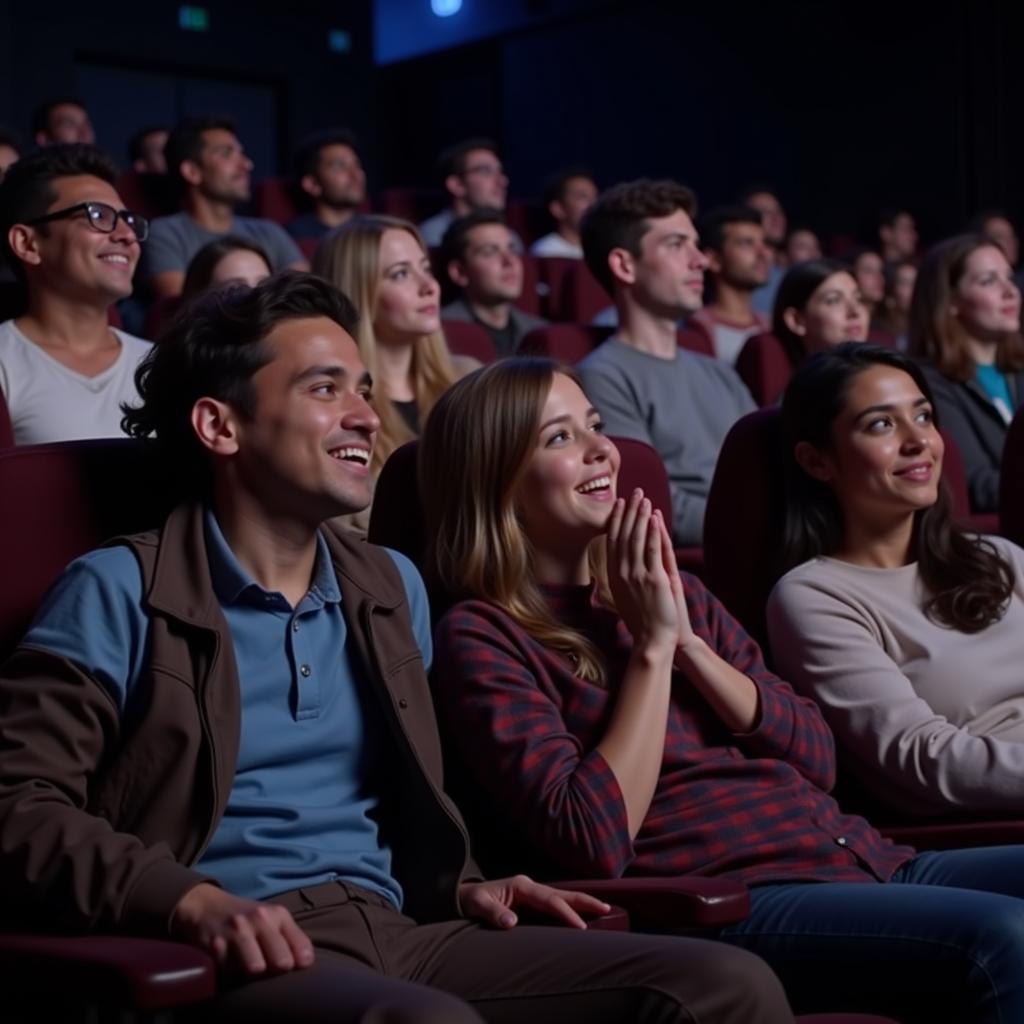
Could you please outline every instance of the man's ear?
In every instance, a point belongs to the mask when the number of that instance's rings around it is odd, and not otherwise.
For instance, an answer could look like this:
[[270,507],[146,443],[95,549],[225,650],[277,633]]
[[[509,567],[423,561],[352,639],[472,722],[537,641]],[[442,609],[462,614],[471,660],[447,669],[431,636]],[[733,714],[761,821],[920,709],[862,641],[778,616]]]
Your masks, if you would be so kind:
[[23,224],[15,224],[8,230],[8,243],[15,256],[22,262],[37,267],[41,262],[41,256],[38,250],[38,236],[35,229]]
[[549,213],[556,223],[560,225],[567,219],[565,208],[562,202],[558,199],[550,201],[547,208]]
[[822,482],[827,482],[834,477],[834,468],[831,458],[814,447],[810,442],[801,441],[794,447],[794,457],[800,467],[813,478]]
[[614,279],[620,283],[631,284],[636,281],[635,258],[626,248],[617,247],[610,250],[606,259]]
[[803,337],[806,333],[806,326],[802,314],[794,307],[787,307],[783,312],[783,321],[788,329],[796,336]]
[[299,183],[302,190],[308,195],[315,199],[320,197],[323,192],[323,188],[313,174],[307,174],[302,176]]
[[456,198],[463,198],[466,194],[466,187],[460,175],[452,174],[445,179],[445,187],[450,194]]
[[230,405],[222,401],[209,397],[204,397],[196,400],[191,413],[191,424],[200,443],[212,453],[224,456],[236,454],[239,448],[238,415]]
[[717,275],[721,273],[722,265],[720,257],[718,253],[710,248],[704,251],[705,258],[707,259],[707,268],[710,273]]
[[181,162],[179,166],[179,172],[181,176],[189,185],[198,186],[202,179],[202,172],[200,166],[194,161],[190,159],[186,159]]
[[455,285],[461,288],[467,287],[469,283],[469,279],[461,261],[457,260],[450,260],[447,265],[447,272],[450,279]]

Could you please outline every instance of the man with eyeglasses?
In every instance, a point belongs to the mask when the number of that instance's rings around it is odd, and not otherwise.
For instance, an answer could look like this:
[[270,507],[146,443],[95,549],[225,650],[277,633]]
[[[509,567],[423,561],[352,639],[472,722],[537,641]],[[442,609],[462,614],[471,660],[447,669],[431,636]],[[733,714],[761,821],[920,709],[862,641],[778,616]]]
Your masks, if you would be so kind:
[[495,142],[485,138],[473,138],[458,143],[443,151],[438,160],[438,175],[451,198],[451,205],[419,225],[419,229],[427,246],[433,248],[441,245],[445,232],[453,221],[476,210],[485,208],[501,211],[505,209],[509,181],[505,174]]
[[122,402],[136,402],[135,369],[150,347],[149,343],[109,325],[110,306],[132,293],[132,277],[150,226],[145,218],[126,210],[114,186],[116,170],[109,158],[94,146],[57,143],[11,164],[0,186],[0,231],[7,261],[28,294],[25,312],[0,324],[0,391],[8,408],[17,444],[121,436]]
[[259,245],[267,254],[275,271],[287,268],[309,270],[308,264],[295,242],[281,226],[267,219],[236,216],[234,208],[250,199],[252,164],[236,134],[233,122],[224,118],[186,118],[171,131],[164,149],[168,172],[178,185],[182,196],[182,212],[154,219],[152,237],[143,261],[142,275],[157,297],[180,295],[188,265],[194,255],[208,243],[229,234],[242,237]]

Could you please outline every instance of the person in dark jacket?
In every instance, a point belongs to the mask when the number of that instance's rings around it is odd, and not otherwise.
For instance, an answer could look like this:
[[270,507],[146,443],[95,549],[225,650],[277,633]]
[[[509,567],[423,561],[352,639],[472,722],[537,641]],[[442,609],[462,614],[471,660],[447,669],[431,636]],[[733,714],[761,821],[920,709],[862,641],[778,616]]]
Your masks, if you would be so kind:
[[[209,950],[226,976],[212,1013],[216,1020],[389,1021],[428,1024],[522,1020],[792,1022],[779,982],[758,958],[708,941],[584,930],[582,915],[607,909],[596,898],[539,884],[522,875],[485,882],[475,867],[461,815],[442,790],[440,747],[425,672],[432,650],[423,584],[408,559],[321,526],[329,518],[361,509],[369,500],[369,464],[379,422],[368,402],[372,385],[353,339],[356,312],[341,292],[310,274],[284,274],[250,288],[214,289],[189,309],[139,371],[142,406],[125,413],[128,431],[180,476],[183,500],[159,531],[119,540],[76,561],[55,585],[21,645],[0,671],[0,880],[6,912],[48,927],[166,936]],[[522,909],[556,919],[562,928],[516,927]]]
[[910,353],[926,361],[925,374],[932,391],[939,419],[957,445],[965,465],[971,509],[976,513],[994,512],[998,507],[1000,462],[1008,425],[1024,400],[1024,341],[1020,329],[1021,296],[1006,254],[990,239],[980,235],[961,235],[944,241],[930,251],[918,273],[910,312],[909,339]]

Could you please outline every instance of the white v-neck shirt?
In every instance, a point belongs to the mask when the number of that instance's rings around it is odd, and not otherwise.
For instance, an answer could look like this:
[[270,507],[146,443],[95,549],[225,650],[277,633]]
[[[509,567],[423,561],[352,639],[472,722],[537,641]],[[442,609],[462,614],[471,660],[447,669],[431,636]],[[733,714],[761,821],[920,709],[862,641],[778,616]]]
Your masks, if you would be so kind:
[[121,351],[112,365],[95,376],[86,376],[68,368],[26,337],[15,325],[13,319],[0,323],[0,388],[12,422],[15,440],[18,445],[82,439],[124,436],[120,424],[122,416],[121,403],[139,404],[134,378],[136,368],[151,347],[150,343],[112,327],[121,345]]

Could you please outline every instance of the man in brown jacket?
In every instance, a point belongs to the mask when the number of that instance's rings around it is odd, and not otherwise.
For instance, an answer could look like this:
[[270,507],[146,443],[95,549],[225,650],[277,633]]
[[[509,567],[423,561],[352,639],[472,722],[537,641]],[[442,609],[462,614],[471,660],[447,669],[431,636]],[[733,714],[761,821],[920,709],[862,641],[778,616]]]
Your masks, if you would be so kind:
[[[57,927],[176,937],[211,951],[225,975],[214,1011],[217,1020],[462,1022],[525,1020],[775,1022],[792,1020],[778,982],[761,961],[738,949],[701,940],[586,931],[582,916],[603,910],[598,900],[517,877],[484,882],[473,864],[463,819],[442,791],[440,748],[424,671],[430,656],[429,615],[420,579],[407,559],[320,527],[327,518],[363,509],[369,499],[368,465],[378,421],[370,403],[371,382],[352,338],[356,313],[340,293],[310,274],[284,274],[250,289],[214,293],[173,329],[140,370],[141,407],[126,414],[126,425],[180,476],[184,500],[158,532],[120,540],[76,561],[54,588],[18,650],[0,671],[0,878],[6,913]],[[563,927],[517,926],[517,910],[548,915]]]

